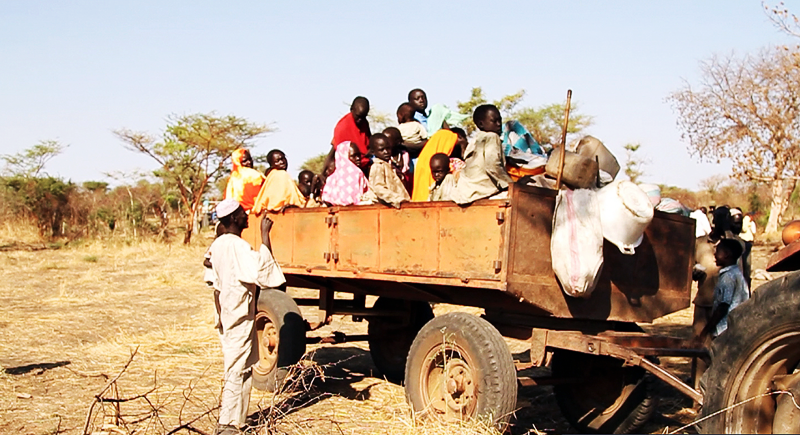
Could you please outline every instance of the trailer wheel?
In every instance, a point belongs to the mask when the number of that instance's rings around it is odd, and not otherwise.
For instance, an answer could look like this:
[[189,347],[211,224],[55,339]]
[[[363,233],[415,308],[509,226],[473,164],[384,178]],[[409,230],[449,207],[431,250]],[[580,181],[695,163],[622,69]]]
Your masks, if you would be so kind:
[[294,300],[286,293],[280,290],[262,289],[258,301],[255,322],[258,344],[259,360],[252,368],[253,386],[262,390],[273,392],[281,387],[289,373],[289,367],[297,363],[305,353],[306,347],[306,326],[300,311]]
[[654,412],[658,403],[657,399],[649,393],[644,370],[639,367],[623,367],[623,361],[610,357],[593,355],[563,350],[558,350],[553,354],[552,365],[553,376],[557,378],[579,378],[583,380],[576,383],[557,385],[553,389],[561,412],[570,424],[581,433],[630,433],[635,431],[647,422]]
[[800,334],[800,273],[796,272],[764,284],[755,291],[752,298],[732,311],[728,318],[728,329],[715,339],[712,345],[712,362],[700,383],[705,387],[704,402],[700,415],[710,418],[700,423],[700,431],[707,433],[800,433],[800,419],[791,396],[777,391],[791,391],[796,401],[800,402]]
[[487,321],[471,314],[455,312],[439,316],[430,321],[422,328],[411,346],[405,373],[405,388],[407,400],[417,414],[424,418],[447,420],[461,420],[476,419],[489,421],[501,429],[505,427],[515,409],[517,398],[517,383],[515,367],[508,347],[500,333]]
[[395,317],[370,317],[368,327],[368,342],[371,356],[375,365],[386,378],[393,382],[402,382],[404,375],[408,354],[415,337],[421,328],[435,316],[429,303],[422,301],[406,301],[381,297],[375,303],[373,308],[384,310],[395,310],[403,308],[408,311],[410,316],[408,320]]

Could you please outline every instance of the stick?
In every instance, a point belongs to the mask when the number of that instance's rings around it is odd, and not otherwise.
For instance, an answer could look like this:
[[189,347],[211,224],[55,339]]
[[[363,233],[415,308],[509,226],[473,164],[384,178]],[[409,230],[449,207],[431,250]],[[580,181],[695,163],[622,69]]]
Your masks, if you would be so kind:
[[99,393],[95,395],[95,399],[88,410],[82,434],[88,434],[88,430],[91,422],[92,413],[94,408],[97,403],[102,401],[102,395],[123,375],[134,359],[139,349],[138,345],[131,354],[130,358],[119,373],[112,379],[107,382],[103,389]]
[[565,109],[565,114],[564,123],[562,131],[561,145],[561,152],[559,158],[559,168],[557,177],[556,190],[560,190],[561,186],[562,174],[564,166],[565,161],[566,147],[565,149],[566,141],[566,137],[568,128],[569,116],[572,92],[571,90],[567,90],[567,97]]

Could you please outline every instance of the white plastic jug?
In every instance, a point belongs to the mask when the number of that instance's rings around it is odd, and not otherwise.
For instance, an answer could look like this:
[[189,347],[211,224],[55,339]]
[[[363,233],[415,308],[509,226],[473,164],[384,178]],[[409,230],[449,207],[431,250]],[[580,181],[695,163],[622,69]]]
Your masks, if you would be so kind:
[[618,247],[623,254],[633,255],[636,249],[641,243],[644,231],[651,221],[654,214],[653,207],[646,193],[635,184],[626,180],[615,181],[599,190],[597,196],[600,207],[601,224],[604,238]]

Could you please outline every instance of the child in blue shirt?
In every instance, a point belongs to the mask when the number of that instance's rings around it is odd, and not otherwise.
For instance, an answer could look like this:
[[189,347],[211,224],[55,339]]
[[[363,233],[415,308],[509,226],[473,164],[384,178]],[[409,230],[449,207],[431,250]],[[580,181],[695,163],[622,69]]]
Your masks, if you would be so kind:
[[714,256],[716,263],[720,268],[718,280],[714,292],[711,318],[700,336],[705,336],[709,331],[715,339],[727,329],[727,320],[729,313],[742,303],[749,299],[750,292],[742,272],[737,263],[738,259],[742,254],[743,248],[740,242],[734,239],[723,239],[717,244]]

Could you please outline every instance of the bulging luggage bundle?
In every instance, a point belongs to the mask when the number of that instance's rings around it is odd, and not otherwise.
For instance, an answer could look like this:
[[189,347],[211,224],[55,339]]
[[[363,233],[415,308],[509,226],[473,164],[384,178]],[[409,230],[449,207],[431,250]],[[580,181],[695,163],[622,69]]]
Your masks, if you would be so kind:
[[641,244],[644,232],[646,228],[652,220],[654,213],[653,206],[647,194],[635,184],[629,181],[615,181],[601,189],[597,193],[600,210],[600,217],[604,238],[618,247],[623,254],[631,255],[635,254],[635,248]]

